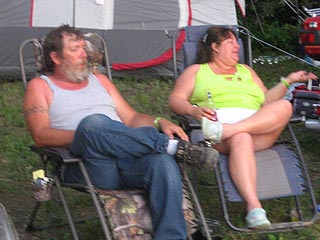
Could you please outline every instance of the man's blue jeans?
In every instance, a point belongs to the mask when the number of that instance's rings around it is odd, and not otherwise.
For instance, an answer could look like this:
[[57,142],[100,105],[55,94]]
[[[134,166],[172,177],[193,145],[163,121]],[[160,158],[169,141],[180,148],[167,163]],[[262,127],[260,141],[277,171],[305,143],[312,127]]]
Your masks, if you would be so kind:
[[[168,143],[168,138],[165,134],[161,134],[154,127],[129,128],[121,122],[115,121],[104,115],[100,114],[96,114],[87,117],[81,121],[77,129],[72,143],[70,149],[73,154],[82,158],[94,186],[101,189],[137,188],[146,190],[149,196],[149,206],[155,231],[153,239],[160,240],[186,239],[186,226],[182,210],[182,181],[179,167],[173,158],[166,153],[166,147]],[[65,171],[64,177],[66,181],[79,181],[82,177],[77,168],[70,168]]]

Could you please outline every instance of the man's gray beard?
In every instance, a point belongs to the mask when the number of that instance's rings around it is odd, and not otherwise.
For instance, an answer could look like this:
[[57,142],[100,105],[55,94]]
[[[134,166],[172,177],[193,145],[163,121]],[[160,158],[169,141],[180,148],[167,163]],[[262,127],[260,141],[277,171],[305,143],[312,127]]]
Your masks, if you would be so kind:
[[81,71],[74,71],[70,69],[64,69],[65,74],[72,82],[76,83],[80,83],[88,79],[89,74],[89,70],[87,67],[85,70]]

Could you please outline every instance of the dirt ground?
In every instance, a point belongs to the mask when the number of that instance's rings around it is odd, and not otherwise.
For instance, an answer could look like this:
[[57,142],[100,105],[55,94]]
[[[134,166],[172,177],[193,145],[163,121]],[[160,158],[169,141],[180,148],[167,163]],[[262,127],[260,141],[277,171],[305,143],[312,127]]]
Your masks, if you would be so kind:
[[[32,195],[32,187],[30,183],[26,182],[20,182],[14,184],[14,190],[4,193],[0,192],[0,199],[1,203],[5,206],[6,210],[12,221],[18,233],[21,240],[45,240],[43,239],[54,240],[63,239],[63,236],[70,235],[70,231],[68,226],[64,226],[56,228],[47,229],[43,231],[26,231],[26,227],[30,216],[34,206],[35,202]],[[63,217],[63,211],[59,207],[54,209],[56,214]]]
[[15,190],[11,192],[7,192],[6,194],[1,193],[1,202],[5,207],[7,212],[20,236],[20,240],[33,240],[42,239],[41,236],[36,236],[39,234],[25,231],[27,221],[33,207],[33,200],[31,194],[31,185],[24,183],[19,183],[15,185]]

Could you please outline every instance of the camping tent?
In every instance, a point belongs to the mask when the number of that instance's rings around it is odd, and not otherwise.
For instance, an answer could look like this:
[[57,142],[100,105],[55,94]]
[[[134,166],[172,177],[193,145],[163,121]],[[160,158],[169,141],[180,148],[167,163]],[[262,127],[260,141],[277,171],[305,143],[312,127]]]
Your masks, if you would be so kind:
[[[171,57],[172,35],[175,29],[189,25],[218,24],[237,25],[236,3],[244,14],[244,0],[237,1],[231,0],[222,1],[218,0],[141,0],[132,0],[128,1],[120,0],[56,0],[52,1],[42,0],[2,0],[0,11],[0,71],[1,75],[19,75],[18,54],[18,49],[21,42],[28,38],[45,35],[51,28],[56,27],[64,23],[89,31],[97,32],[107,40],[111,63],[114,71],[135,74],[172,76]],[[31,69],[32,61],[30,56],[29,64]]]

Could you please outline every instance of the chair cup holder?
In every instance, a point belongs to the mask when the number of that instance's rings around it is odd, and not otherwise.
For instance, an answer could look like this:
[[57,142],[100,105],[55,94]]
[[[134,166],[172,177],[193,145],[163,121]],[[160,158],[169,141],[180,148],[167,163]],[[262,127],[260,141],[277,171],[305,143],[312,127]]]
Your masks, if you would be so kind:
[[36,180],[32,181],[33,191],[33,196],[36,201],[41,202],[50,200],[52,196],[53,180],[48,178],[37,178]]

